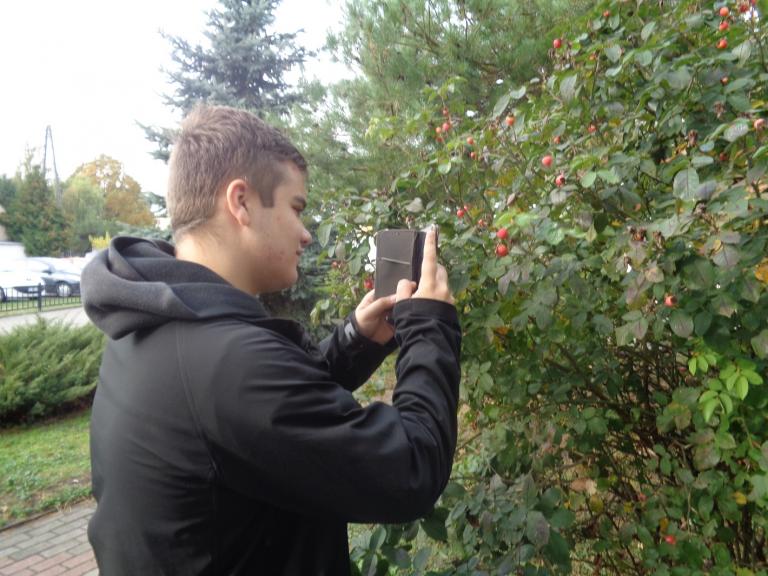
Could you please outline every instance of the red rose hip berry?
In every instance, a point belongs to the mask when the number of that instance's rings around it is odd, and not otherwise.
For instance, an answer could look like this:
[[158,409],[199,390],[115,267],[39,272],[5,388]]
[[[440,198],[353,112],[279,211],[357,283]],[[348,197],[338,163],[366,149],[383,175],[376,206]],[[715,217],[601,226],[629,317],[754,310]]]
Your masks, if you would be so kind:
[[503,257],[507,255],[508,254],[508,250],[507,246],[503,244],[500,244],[496,246],[495,252],[498,257]]
[[508,236],[508,230],[504,228],[500,228],[496,233],[496,237],[499,239],[503,240],[507,238]]

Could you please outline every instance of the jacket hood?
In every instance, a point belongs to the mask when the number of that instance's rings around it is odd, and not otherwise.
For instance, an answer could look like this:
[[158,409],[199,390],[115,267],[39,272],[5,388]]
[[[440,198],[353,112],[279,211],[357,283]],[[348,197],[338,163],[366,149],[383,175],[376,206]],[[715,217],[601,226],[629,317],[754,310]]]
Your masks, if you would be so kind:
[[201,320],[222,317],[235,317],[253,321],[267,317],[266,312],[258,299],[237,289],[205,266],[176,259],[174,246],[164,241],[125,237],[117,237],[112,240],[108,249],[98,253],[83,271],[81,279],[81,293],[85,311],[91,321],[111,338],[116,339],[136,330],[153,327],[174,320]]

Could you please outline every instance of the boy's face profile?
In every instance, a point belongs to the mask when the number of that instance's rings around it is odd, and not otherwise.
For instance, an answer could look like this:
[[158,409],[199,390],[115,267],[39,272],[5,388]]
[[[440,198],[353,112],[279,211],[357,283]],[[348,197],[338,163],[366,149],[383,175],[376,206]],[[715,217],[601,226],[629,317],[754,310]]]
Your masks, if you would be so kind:
[[298,280],[298,265],[301,254],[311,241],[311,235],[303,224],[302,215],[307,202],[306,178],[303,172],[291,162],[284,162],[284,176],[273,192],[273,203],[271,207],[264,206],[257,192],[250,188],[252,210],[250,226],[251,241],[249,245],[254,282],[257,287],[257,293],[273,292],[288,288]]

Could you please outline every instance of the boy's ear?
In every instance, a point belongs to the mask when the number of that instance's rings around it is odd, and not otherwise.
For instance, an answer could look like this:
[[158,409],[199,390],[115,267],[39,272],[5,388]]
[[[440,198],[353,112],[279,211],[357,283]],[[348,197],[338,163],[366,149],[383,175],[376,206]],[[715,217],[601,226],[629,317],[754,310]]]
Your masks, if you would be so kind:
[[251,217],[249,212],[249,208],[253,202],[253,197],[250,193],[250,189],[246,181],[242,179],[234,179],[227,186],[224,199],[227,210],[238,223],[243,226],[249,226]]

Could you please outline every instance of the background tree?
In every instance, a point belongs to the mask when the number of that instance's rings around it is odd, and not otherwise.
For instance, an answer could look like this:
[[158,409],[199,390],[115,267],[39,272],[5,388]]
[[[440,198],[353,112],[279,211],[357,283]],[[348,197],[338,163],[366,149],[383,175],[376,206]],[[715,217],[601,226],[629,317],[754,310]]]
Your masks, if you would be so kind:
[[[167,36],[172,48],[172,59],[177,68],[168,71],[169,81],[174,87],[174,93],[164,97],[168,106],[185,114],[199,102],[227,105],[247,109],[261,116],[277,116],[285,114],[291,105],[303,98],[299,92],[289,86],[284,79],[285,72],[303,63],[309,53],[296,42],[297,33],[279,33],[272,30],[275,9],[280,0],[220,0],[220,8],[210,11],[205,33],[207,45],[193,45],[181,37]],[[155,157],[168,160],[173,133],[170,129],[143,126],[149,139],[158,145]]]
[[72,231],[73,243],[72,247],[74,252],[81,254],[87,252],[91,247],[89,239],[92,236],[100,236],[105,234],[109,228],[110,224],[105,218],[105,213],[104,209],[105,199],[103,192],[92,180],[82,175],[76,175],[69,179],[65,186],[62,201],[62,209]]
[[17,192],[17,184],[15,180],[4,175],[0,175],[0,206],[7,208],[12,202]]
[[18,190],[5,214],[0,215],[0,223],[5,227],[10,239],[22,243],[28,256],[58,256],[65,255],[70,244],[70,232],[65,216],[56,204],[53,194],[46,181],[40,165],[33,165],[28,158],[23,174],[18,183]]
[[154,227],[154,218],[148,204],[147,200],[143,197],[140,185],[130,176],[126,174],[122,163],[106,155],[101,155],[96,159],[79,167],[72,176],[73,180],[90,182],[101,194],[103,201],[103,215],[105,220],[115,224],[119,223],[141,227]]

